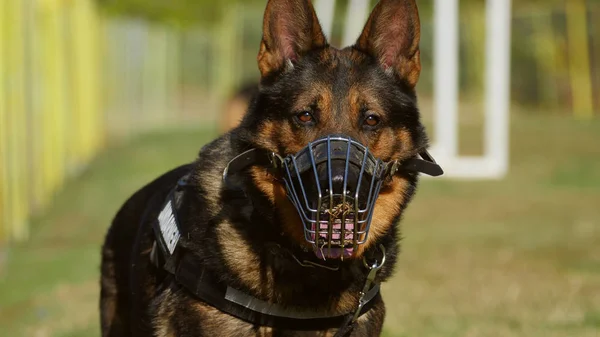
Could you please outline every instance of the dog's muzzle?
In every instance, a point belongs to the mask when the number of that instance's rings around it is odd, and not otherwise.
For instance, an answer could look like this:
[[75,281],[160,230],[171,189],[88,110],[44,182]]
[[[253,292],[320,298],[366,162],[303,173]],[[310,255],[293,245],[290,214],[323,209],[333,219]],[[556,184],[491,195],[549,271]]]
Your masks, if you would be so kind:
[[241,170],[253,164],[268,162],[278,175],[283,177],[287,195],[296,209],[303,223],[305,240],[312,244],[316,256],[322,259],[352,257],[359,247],[367,241],[375,204],[383,184],[395,174],[400,171],[410,174],[421,172],[435,177],[443,174],[442,169],[425,150],[420,153],[421,159],[415,157],[402,161],[396,160],[385,162],[375,157],[366,146],[349,137],[341,135],[330,135],[310,143],[297,153],[283,158],[272,152],[266,153],[262,150],[252,149],[240,154],[230,161],[223,174],[225,180],[230,174]]
[[328,136],[310,143],[295,155],[290,155],[283,159],[284,179],[288,197],[298,211],[304,226],[305,239],[312,244],[319,259],[351,257],[359,246],[367,241],[374,206],[386,174],[387,164],[374,157],[367,147],[352,139],[344,136]]

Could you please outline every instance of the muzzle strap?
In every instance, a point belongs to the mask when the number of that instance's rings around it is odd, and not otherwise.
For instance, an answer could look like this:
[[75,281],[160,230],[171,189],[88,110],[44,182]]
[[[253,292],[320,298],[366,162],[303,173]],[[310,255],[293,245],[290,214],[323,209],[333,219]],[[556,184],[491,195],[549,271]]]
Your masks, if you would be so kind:
[[278,169],[281,167],[283,160],[275,153],[254,148],[246,151],[238,155],[231,160],[223,171],[223,180],[226,180],[230,174],[236,174],[246,169],[252,165],[258,165],[268,167],[274,169]]
[[[283,160],[280,156],[271,152],[262,149],[254,148],[242,153],[233,158],[228,164],[223,173],[223,179],[226,180],[229,175],[236,174],[254,165],[258,165],[275,169],[281,168]],[[443,175],[443,169],[434,159],[428,151],[425,150],[419,153],[420,158],[412,158],[401,162],[397,161],[390,164],[395,166],[389,174],[394,174],[400,171],[406,171],[410,172],[421,173],[435,177]]]
[[418,154],[423,159],[417,158],[413,158],[400,162],[395,160],[391,165],[389,174],[392,175],[396,174],[399,171],[419,172],[435,177],[443,175],[443,170],[440,165],[438,165],[433,157],[429,153],[426,149]]

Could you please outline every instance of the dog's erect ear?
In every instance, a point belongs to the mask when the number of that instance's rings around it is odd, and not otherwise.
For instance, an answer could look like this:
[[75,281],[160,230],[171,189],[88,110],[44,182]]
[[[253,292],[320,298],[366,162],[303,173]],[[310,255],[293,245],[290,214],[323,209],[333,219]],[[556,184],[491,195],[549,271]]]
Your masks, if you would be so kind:
[[324,47],[327,43],[314,9],[310,0],[269,0],[265,12],[263,26],[263,36],[258,57],[258,66],[263,77],[283,69],[296,61],[305,53],[316,48]]
[[386,71],[392,71],[405,80],[412,88],[417,84],[421,69],[419,44],[420,40],[420,23],[417,5],[414,0],[381,0],[376,6],[370,16],[361,35],[354,47],[375,57]]

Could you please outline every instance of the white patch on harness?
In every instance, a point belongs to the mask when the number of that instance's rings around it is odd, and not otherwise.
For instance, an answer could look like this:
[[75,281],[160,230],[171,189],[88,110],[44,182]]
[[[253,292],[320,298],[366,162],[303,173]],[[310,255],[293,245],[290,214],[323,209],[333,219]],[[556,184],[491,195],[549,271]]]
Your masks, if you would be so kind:
[[162,211],[160,213],[158,217],[159,224],[162,236],[168,249],[171,255],[173,253],[180,237],[180,232],[179,232],[173,209],[171,200],[169,200]]

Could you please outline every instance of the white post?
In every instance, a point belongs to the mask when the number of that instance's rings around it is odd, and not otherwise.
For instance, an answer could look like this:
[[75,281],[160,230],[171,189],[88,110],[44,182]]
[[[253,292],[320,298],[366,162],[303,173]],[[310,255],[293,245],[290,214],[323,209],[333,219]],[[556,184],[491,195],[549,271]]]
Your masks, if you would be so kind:
[[486,102],[485,147],[486,156],[495,163],[497,170],[496,174],[500,176],[505,175],[508,169],[509,155],[509,121],[510,99],[510,72],[511,28],[511,0],[487,0],[486,13],[487,28],[486,45]]
[[342,47],[350,46],[354,44],[358,38],[366,22],[369,10],[369,0],[350,0],[347,10],[346,17],[345,28],[342,43]]
[[434,7],[434,90],[435,110],[434,115],[435,119],[435,146],[432,151],[442,163],[446,159],[455,158],[458,152],[458,132],[458,118],[457,114],[458,102],[458,69],[459,65],[458,58],[459,54],[458,23],[458,0],[434,0]]
[[335,0],[314,0],[314,4],[315,10],[319,19],[323,32],[328,39],[331,37],[331,32],[332,32],[335,8]]

